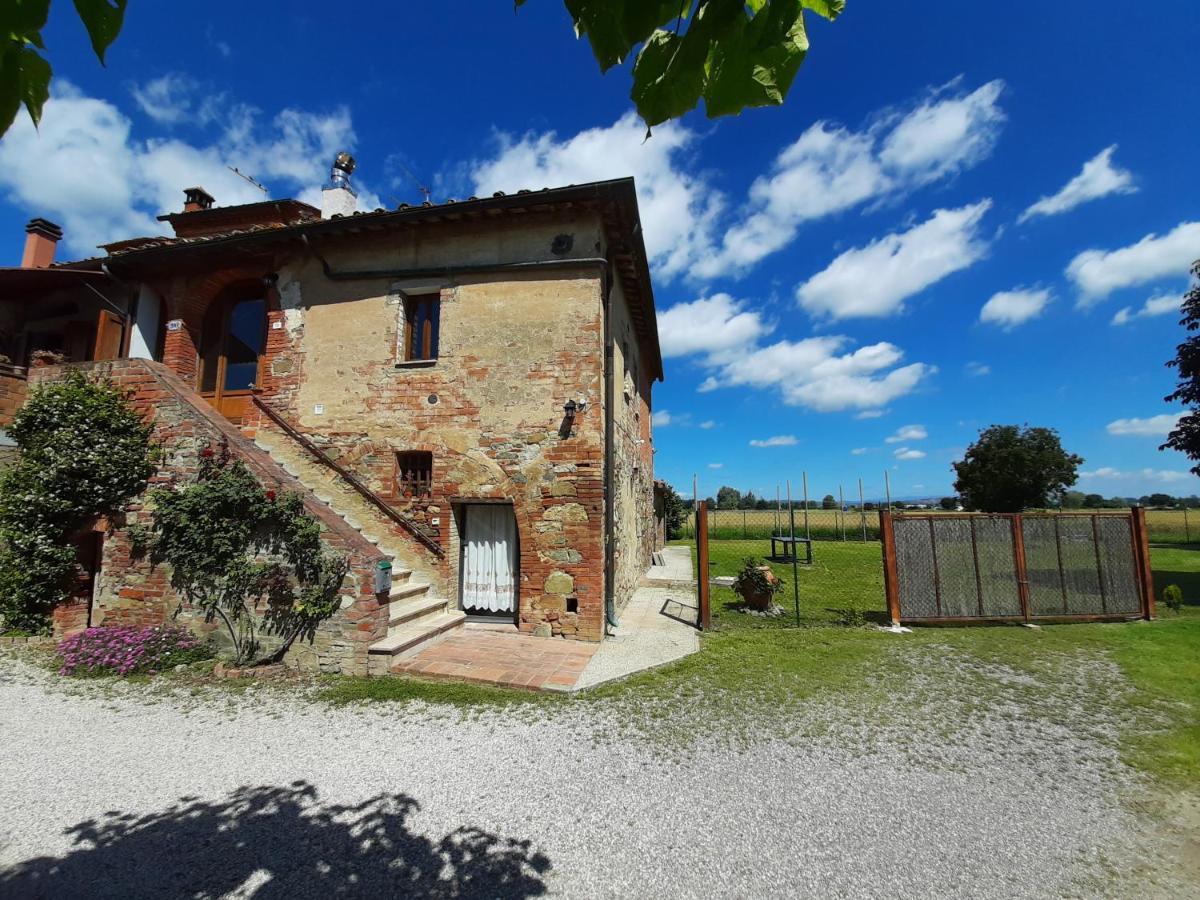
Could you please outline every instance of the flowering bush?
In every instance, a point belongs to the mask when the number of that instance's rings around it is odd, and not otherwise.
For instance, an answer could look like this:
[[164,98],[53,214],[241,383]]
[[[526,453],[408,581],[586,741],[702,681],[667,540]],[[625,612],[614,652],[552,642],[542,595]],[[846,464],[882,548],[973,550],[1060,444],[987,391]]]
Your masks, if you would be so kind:
[[128,627],[95,627],[67,638],[59,643],[57,650],[61,663],[60,674],[87,676],[115,674],[121,676],[159,671],[181,664],[185,664],[208,658],[212,655],[210,649],[185,628],[167,625],[140,628]]
[[152,442],[152,426],[127,402],[124,394],[108,382],[91,382],[80,372],[72,369],[61,380],[35,388],[7,430],[20,449],[19,461],[0,475],[0,616],[4,626],[34,633],[48,633],[51,609],[68,597],[77,577],[76,552],[71,537],[100,515],[114,514],[139,492],[153,472],[161,451]]

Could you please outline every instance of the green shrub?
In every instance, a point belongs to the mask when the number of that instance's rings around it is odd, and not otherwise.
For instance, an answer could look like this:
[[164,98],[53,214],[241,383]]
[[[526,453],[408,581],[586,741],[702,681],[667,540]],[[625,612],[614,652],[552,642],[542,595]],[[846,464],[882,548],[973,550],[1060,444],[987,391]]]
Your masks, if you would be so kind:
[[1181,612],[1183,597],[1181,588],[1175,584],[1171,584],[1164,588],[1162,596],[1162,603],[1169,609],[1177,615]]
[[151,441],[152,429],[110,383],[90,381],[74,369],[61,380],[34,389],[7,431],[20,449],[19,461],[0,475],[0,617],[5,628],[46,633],[52,608],[67,598],[77,571],[73,536],[98,516],[115,514],[144,487],[158,460],[158,450]]

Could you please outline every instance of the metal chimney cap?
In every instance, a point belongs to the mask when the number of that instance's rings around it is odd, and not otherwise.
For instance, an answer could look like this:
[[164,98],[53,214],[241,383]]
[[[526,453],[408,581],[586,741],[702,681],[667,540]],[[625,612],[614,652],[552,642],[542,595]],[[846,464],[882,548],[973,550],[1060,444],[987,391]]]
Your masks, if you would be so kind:
[[352,174],[356,167],[356,161],[347,151],[341,151],[336,156],[333,163],[333,168],[343,171],[348,175]]

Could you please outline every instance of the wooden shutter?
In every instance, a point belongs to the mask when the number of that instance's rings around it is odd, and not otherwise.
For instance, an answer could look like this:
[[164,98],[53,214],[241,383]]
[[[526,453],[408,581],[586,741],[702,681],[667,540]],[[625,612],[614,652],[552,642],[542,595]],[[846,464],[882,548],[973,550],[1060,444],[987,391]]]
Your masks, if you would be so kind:
[[124,318],[116,313],[111,311],[103,309],[99,311],[96,341],[93,356],[94,360],[108,360],[120,358],[122,354],[124,334]]

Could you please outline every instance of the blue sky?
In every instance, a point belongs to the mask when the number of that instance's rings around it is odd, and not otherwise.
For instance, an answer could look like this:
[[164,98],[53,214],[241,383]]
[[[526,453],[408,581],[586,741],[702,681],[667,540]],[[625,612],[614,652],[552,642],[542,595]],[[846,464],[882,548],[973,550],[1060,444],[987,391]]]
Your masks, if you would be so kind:
[[658,473],[688,492],[695,472],[706,495],[725,483],[764,494],[806,469],[812,490],[881,493],[885,468],[897,496],[949,493],[952,460],[989,423],[1027,423],[1059,428],[1066,446],[1086,459],[1079,488],[1105,494],[1200,493],[1186,458],[1156,450],[1177,411],[1161,401],[1174,382],[1165,364],[1182,334],[1173,313],[1200,250],[1200,206],[1195,189],[1197,72],[1193,60],[1200,6],[1177,0],[1141,16],[1115,0],[1066,0],[1002,18],[991,5],[942,0],[912,6],[853,0],[835,25],[810,16],[813,49],[785,106],[712,122],[695,113],[644,142],[627,97],[628,68],[600,76],[586,45],[575,41],[560,0],[532,0],[516,15],[507,0],[472,3],[470,14],[447,15],[437,4],[393,4],[369,16],[307,3],[134,4],[105,70],[97,66],[70,5],[59,0],[45,36],[57,78],[39,135],[22,118],[0,144],[0,226],[15,265],[29,216],[46,215],[67,228],[65,255],[86,256],[94,243],[161,229],[153,215],[180,207],[181,189],[199,182],[225,204],[263,197],[225,167],[233,165],[264,183],[272,196],[315,197],[335,149],[355,152],[362,200],[371,206],[420,201],[418,182],[431,187],[435,199],[633,174],[638,180],[667,360],[667,380],[654,391]]

